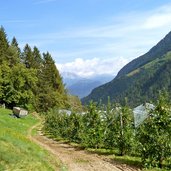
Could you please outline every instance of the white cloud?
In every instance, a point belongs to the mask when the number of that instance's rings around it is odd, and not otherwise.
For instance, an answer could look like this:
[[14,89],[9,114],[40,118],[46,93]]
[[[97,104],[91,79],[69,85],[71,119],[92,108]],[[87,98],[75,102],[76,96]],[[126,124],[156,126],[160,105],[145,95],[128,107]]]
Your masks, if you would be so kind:
[[151,29],[160,28],[171,24],[171,13],[169,14],[156,15],[149,17],[151,18],[148,18],[144,25],[144,28],[149,29]]
[[171,5],[166,5],[168,6],[163,6],[153,11],[153,13],[149,16],[148,17],[145,22],[144,24],[144,28],[147,29],[161,29],[163,27],[170,27],[171,23]]
[[[85,39],[89,41],[91,46],[87,47],[85,46],[86,49],[79,49],[61,53],[55,56],[64,56],[64,58],[70,57],[72,56],[73,62],[67,62],[63,64],[57,64],[58,67],[61,73],[64,72],[70,72],[78,75],[84,77],[88,77],[99,74],[111,74],[116,75],[119,70],[127,63],[131,60],[145,53],[152,47],[170,31],[171,27],[171,5],[165,7],[161,7],[153,11],[147,12],[149,11],[138,13],[133,13],[127,16],[120,17],[120,21],[111,25],[86,28],[78,29],[74,30],[66,31],[60,34],[59,38],[62,39],[72,40],[74,45],[74,39],[78,39],[81,43]],[[74,56],[80,56],[80,58],[73,59]],[[105,59],[106,55],[110,58]],[[94,58],[98,56],[100,58]],[[123,56],[121,58],[117,56]],[[85,58],[89,57],[89,59]]]
[[107,74],[116,75],[119,69],[125,65],[128,61],[122,58],[115,59],[117,58],[109,59],[104,59],[102,60],[98,58],[96,58],[85,60],[81,58],[77,58],[72,62],[70,62],[63,64],[58,63],[57,66],[61,74],[62,73],[67,72],[76,74],[77,75],[81,77],[85,77],[86,78],[91,77],[96,75]]
[[[57,66],[61,72],[73,72],[81,76],[85,76],[85,77],[97,74],[103,74],[107,73],[115,75],[121,68],[125,64],[131,60],[145,53],[167,34],[171,29],[171,4],[166,5],[153,10],[145,11],[135,11],[128,14],[124,14],[121,16],[116,16],[113,18],[108,18],[102,20],[102,23],[94,23],[94,25],[90,25],[73,27],[65,27],[68,29],[58,30],[50,33],[46,32],[40,34],[32,35],[28,35],[27,42],[38,45],[40,49],[48,49],[57,62],[59,62]],[[56,0],[38,0],[34,2],[43,3],[55,1]],[[22,40],[27,38],[24,33]],[[122,59],[117,57],[122,56]],[[104,58],[108,57],[108,59]]]

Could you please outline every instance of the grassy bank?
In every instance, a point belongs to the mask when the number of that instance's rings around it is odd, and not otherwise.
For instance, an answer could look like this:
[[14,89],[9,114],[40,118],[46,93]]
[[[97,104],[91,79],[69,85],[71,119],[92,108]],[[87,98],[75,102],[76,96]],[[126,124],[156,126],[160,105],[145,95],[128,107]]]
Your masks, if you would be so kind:
[[38,120],[32,116],[30,115],[25,118],[15,118],[11,116],[12,112],[11,110],[4,109],[0,108],[0,171],[6,171],[4,170],[13,171],[20,171],[18,170],[27,171],[52,171],[59,167],[59,171],[60,170],[59,163],[53,160],[55,159],[46,151],[41,148],[37,145],[35,143],[31,142],[27,136],[28,132],[28,129],[38,122]]

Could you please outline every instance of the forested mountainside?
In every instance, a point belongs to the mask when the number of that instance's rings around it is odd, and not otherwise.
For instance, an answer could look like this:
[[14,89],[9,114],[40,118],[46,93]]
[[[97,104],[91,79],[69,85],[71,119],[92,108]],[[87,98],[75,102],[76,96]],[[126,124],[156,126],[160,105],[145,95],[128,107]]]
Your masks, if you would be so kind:
[[155,99],[158,95],[159,91],[165,89],[171,94],[171,51],[170,53],[171,47],[171,33],[170,33],[162,40],[147,53],[134,60],[121,69],[118,74],[117,77],[110,82],[94,89],[90,95],[82,99],[82,101],[84,104],[89,102],[90,100],[97,101],[97,102],[101,100],[103,103],[107,103],[108,96],[112,100],[110,101],[115,102],[124,103],[126,97],[128,100],[128,105],[135,106],[146,101],[150,101]]
[[135,59],[123,67],[118,73],[117,77],[119,77],[129,73],[130,72],[138,68],[157,58],[162,58],[164,54],[165,54],[170,51],[171,51],[171,32],[169,32],[157,45],[152,48],[145,54]]
[[49,52],[41,54],[37,47],[31,48],[27,43],[24,48],[22,52],[19,47],[16,38],[14,37],[11,42],[8,41],[7,36],[3,27],[1,27],[0,30],[0,104],[4,104],[9,107],[17,106],[24,107],[28,109],[33,109],[39,111],[46,111],[50,108],[57,106],[64,106],[68,105],[67,96],[62,79],[57,68],[53,59]]

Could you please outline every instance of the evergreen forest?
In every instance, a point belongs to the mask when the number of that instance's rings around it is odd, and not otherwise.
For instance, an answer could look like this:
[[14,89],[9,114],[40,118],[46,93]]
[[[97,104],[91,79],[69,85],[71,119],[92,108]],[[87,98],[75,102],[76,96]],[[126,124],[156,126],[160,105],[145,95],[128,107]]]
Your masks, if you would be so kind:
[[3,27],[1,27],[0,30],[0,104],[5,104],[9,108],[16,106],[22,107],[31,110],[35,110],[38,112],[45,112],[49,109],[55,107],[59,107],[64,108],[69,107],[67,93],[60,74],[50,53],[48,52],[41,54],[38,48],[35,45],[32,49],[27,43],[22,51],[21,50],[15,37],[10,41],[8,40],[7,35]]

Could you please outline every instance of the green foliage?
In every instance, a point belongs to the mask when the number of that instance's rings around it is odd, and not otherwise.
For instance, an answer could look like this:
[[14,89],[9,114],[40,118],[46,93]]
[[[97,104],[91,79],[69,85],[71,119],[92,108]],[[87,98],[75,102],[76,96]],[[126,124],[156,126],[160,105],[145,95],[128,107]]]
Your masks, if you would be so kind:
[[73,111],[77,111],[82,112],[83,111],[83,107],[80,100],[77,96],[75,96],[68,94],[68,98],[67,96],[68,102],[68,108],[72,110]]
[[73,142],[80,143],[81,141],[80,130],[82,130],[83,126],[82,119],[81,115],[74,112],[69,116],[68,125],[70,126],[67,126],[67,134],[66,138]]
[[137,69],[137,68],[141,68],[141,66],[143,66],[158,58],[163,58],[163,56],[169,52],[170,50],[171,52],[171,32],[169,32],[157,45],[150,49],[151,50],[138,58],[135,59],[122,68],[119,72],[117,76],[117,77],[121,77]]
[[105,135],[106,139],[105,140],[105,146],[112,149],[112,148],[116,147],[119,151],[119,155],[124,156],[122,155],[129,154],[132,150],[132,149],[134,142],[134,138],[133,119],[133,115],[132,111],[127,105],[123,106],[121,106],[118,104],[111,106],[110,101],[108,101],[106,117],[106,126]]
[[104,123],[101,117],[102,117],[101,113],[100,112],[97,108],[96,104],[92,102],[90,102],[90,104],[88,108],[88,110],[83,116],[83,129],[79,131],[81,131],[81,144],[85,147],[99,148],[103,146],[104,136]]
[[18,44],[17,40],[14,36],[11,42],[11,46],[15,48],[16,48],[16,51],[20,57],[21,54],[21,51]]
[[[108,107],[107,112],[96,104],[91,101],[85,113],[80,113],[72,112],[70,115],[55,109],[49,111],[45,118],[44,130],[49,133],[53,136],[57,138],[63,138],[68,140],[72,142],[80,143],[83,147],[90,148],[104,148],[106,147],[110,149],[118,148],[121,155],[125,155],[132,150],[132,145],[134,137],[133,133],[132,120],[132,114],[129,108],[126,106],[114,109]],[[121,124],[122,121],[122,126]]]
[[22,58],[24,65],[25,63],[26,68],[31,68],[32,67],[34,63],[34,59],[31,47],[27,44],[26,44],[24,48],[24,50],[22,54]]
[[38,70],[39,71],[40,71],[42,66],[43,60],[41,56],[40,52],[38,48],[34,46],[32,54],[33,56],[34,61],[32,63],[31,67]]
[[168,97],[162,94],[157,102],[155,110],[151,111],[150,115],[143,125],[139,128],[139,139],[141,147],[141,157],[143,162],[145,166],[150,167],[163,167],[164,164],[168,166],[170,165],[171,167],[171,160],[170,156],[171,152],[171,112],[170,104],[168,101]]
[[3,27],[1,25],[0,30],[0,65],[5,58],[6,60],[6,53],[9,45],[8,44],[7,36]]
[[63,107],[67,106],[67,97],[65,89],[63,84],[62,79],[57,69],[54,61],[49,53],[43,55],[43,59],[37,47],[34,47],[32,51],[31,47],[27,43],[22,53],[19,47],[18,48],[18,43],[15,37],[12,39],[11,44],[7,41],[7,36],[2,26],[0,29],[0,104],[4,103],[11,108],[17,105],[18,106],[28,108],[26,109],[41,111],[41,112],[46,111],[50,108],[57,106],[59,107]]
[[62,80],[61,76],[60,76],[59,72],[56,67],[55,63],[50,54],[48,52],[45,54],[43,54],[43,62],[41,67],[41,71],[38,75],[38,88],[36,93],[37,95],[36,109],[37,108],[39,112],[46,111],[50,108],[52,108],[56,106],[61,108],[66,106],[67,102],[67,97]]
[[116,117],[115,124],[115,133],[114,135],[115,139],[115,143],[114,143],[119,150],[120,155],[122,156],[129,153],[130,152],[133,145],[134,140],[133,131],[133,115],[131,109],[127,106],[122,106],[124,107],[119,107],[117,108],[118,116]]
[[33,70],[29,70],[22,64],[18,64],[12,67],[8,66],[8,62],[4,62],[1,66],[0,68],[2,76],[1,89],[2,96],[1,97],[1,102],[6,103],[7,106],[11,107],[17,105],[23,106],[31,101],[33,97],[33,93],[32,90],[36,85],[37,77],[36,79],[35,71]]
[[[84,103],[91,99],[92,99],[97,102],[100,97],[103,103],[107,103],[107,97],[110,95],[112,101],[124,104],[124,100],[126,96],[128,99],[128,103],[129,105],[134,107],[145,101],[150,101],[154,100],[158,97],[159,91],[160,90],[166,89],[169,93],[171,95],[170,86],[171,88],[171,77],[170,79],[171,71],[171,53],[167,53],[163,58],[155,60],[140,68],[139,67],[139,72],[131,73],[122,77],[114,79],[113,81],[106,84],[98,88],[94,89],[90,95],[82,100]],[[134,93],[131,93],[133,89]]]
[[113,151],[120,156],[130,155],[132,156],[141,157],[142,162],[145,167],[166,167],[171,168],[171,160],[170,156],[171,152],[171,111],[170,104],[166,96],[161,96],[157,102],[155,110],[150,113],[148,118],[135,130],[133,122],[133,112],[126,103],[122,106],[118,104],[111,104],[108,97],[108,105],[97,104],[91,101],[85,113],[78,113],[72,112],[72,114],[61,113],[57,109],[49,111],[48,115],[46,115],[45,120],[44,128],[45,132],[50,133],[52,137],[60,139],[64,139],[71,142],[75,142],[79,143],[83,147],[87,148],[102,149]]

